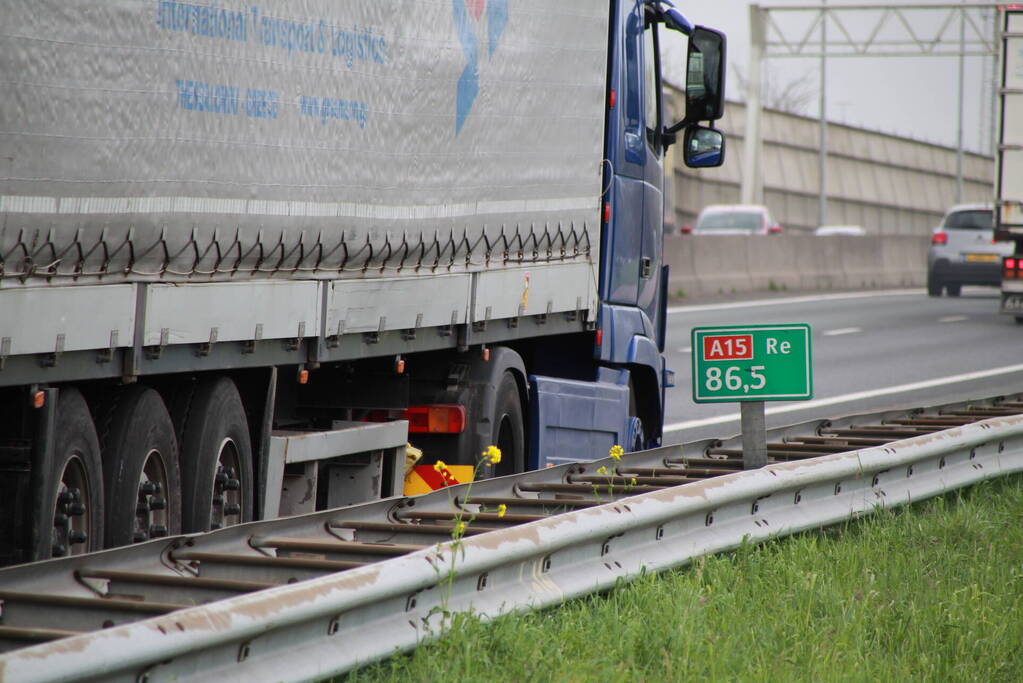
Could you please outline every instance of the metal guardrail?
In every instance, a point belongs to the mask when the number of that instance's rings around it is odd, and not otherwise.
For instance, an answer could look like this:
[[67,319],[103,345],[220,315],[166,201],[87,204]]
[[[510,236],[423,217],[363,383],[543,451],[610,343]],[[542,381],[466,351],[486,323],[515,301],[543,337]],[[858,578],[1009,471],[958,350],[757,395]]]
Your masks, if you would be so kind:
[[[0,657],[0,681],[102,680],[146,681],[221,678],[295,680],[320,678],[349,670],[437,636],[444,628],[444,612],[472,611],[484,619],[558,603],[638,575],[682,565],[699,556],[840,521],[886,507],[908,503],[986,479],[1023,470],[1023,415],[1008,414],[1023,409],[1018,401],[995,406],[945,409],[931,415],[905,411],[869,416],[880,423],[863,425],[859,417],[775,430],[774,465],[700,479],[710,457],[724,457],[716,473],[736,464],[728,444],[712,441],[628,455],[616,466],[638,484],[625,488],[589,473],[612,464],[608,459],[474,483],[470,501],[518,500],[543,509],[579,508],[551,516],[510,513],[499,520],[464,500],[467,485],[413,499],[396,499],[297,518],[256,524],[0,571],[0,629],[11,629],[8,619],[52,608],[73,629],[76,610],[91,610],[99,600],[112,610],[147,609],[165,614],[12,651]],[[377,553],[404,554],[335,573],[181,609],[171,599],[189,566],[207,567],[235,561],[301,567],[323,563],[322,572],[356,546],[359,529],[383,534],[391,541],[370,543]],[[464,538],[457,543],[409,544],[399,530],[411,520],[441,537],[450,533],[453,505],[475,515]],[[197,587],[216,593],[252,590],[265,584],[196,573]],[[697,480],[658,489],[644,482],[668,471],[670,480]],[[128,601],[133,592],[152,590],[141,603]],[[155,577],[165,577],[165,588],[145,588]],[[478,523],[500,523],[506,528],[482,530]],[[574,498],[538,498],[556,492]],[[696,446],[699,457],[684,458]]]

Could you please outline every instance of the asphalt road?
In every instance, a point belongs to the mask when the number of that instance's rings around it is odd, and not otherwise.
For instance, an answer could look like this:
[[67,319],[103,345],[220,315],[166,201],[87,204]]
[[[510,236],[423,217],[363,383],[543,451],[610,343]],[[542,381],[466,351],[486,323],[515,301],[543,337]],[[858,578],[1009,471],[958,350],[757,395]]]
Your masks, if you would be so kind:
[[803,402],[766,402],[767,428],[811,420],[891,408],[921,406],[1023,392],[1023,325],[1017,325],[1011,317],[998,314],[998,290],[983,288],[964,288],[961,298],[930,298],[921,290],[819,295],[669,308],[667,352],[669,367],[676,372],[676,387],[668,389],[664,444],[677,443],[710,437],[727,437],[740,433],[738,403],[697,404],[692,401],[690,331],[697,326],[808,323],[812,328],[814,398]]

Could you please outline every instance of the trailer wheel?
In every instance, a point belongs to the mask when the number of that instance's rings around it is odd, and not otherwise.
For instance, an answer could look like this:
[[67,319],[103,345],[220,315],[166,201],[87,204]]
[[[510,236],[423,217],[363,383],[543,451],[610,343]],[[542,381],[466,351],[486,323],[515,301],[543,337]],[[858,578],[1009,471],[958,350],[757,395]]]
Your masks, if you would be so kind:
[[501,462],[494,467],[493,476],[501,476],[523,471],[525,464],[525,431],[522,407],[517,383],[513,375],[506,371],[503,375],[497,394],[494,413],[492,417],[492,430],[491,444],[497,446],[502,452]]
[[56,417],[53,467],[47,480],[51,484],[47,487],[53,497],[52,503],[45,508],[52,510],[52,517],[44,522],[46,526],[40,531],[51,534],[50,557],[58,557],[88,553],[103,548],[103,484],[99,442],[93,422],[84,398],[76,389],[66,388],[59,391]]
[[234,383],[225,376],[200,384],[196,389],[184,417],[181,435],[181,468],[183,488],[183,527],[185,532],[207,531],[252,520],[253,510],[253,475],[251,443],[247,419],[239,393]]
[[115,547],[181,533],[181,491],[177,444],[172,423],[162,399],[155,390],[136,385],[120,391],[101,412],[101,439],[105,477],[107,522],[106,547]]

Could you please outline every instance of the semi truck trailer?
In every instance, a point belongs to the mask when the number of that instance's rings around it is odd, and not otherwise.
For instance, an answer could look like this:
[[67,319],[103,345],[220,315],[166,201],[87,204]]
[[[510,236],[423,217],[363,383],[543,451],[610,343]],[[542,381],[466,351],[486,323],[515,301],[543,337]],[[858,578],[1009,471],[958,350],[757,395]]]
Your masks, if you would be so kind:
[[[484,478],[661,443],[665,388],[673,377],[664,360],[667,267],[662,261],[664,156],[677,140],[686,164],[704,168],[722,163],[725,140],[712,124],[723,112],[725,38],[713,29],[695,26],[667,0],[403,0],[204,2],[168,0],[0,0],[0,72],[0,477],[0,564],[22,563],[402,494],[411,446],[424,453],[421,466],[442,461]],[[669,31],[687,35],[685,111],[672,121],[663,100],[660,45]],[[481,462],[481,453],[493,444],[503,456]]]
[[995,240],[1015,242],[1012,256],[1002,257],[1001,313],[1014,316],[1016,323],[1023,324],[1023,7],[1016,5],[999,9],[1001,86],[997,103],[1000,121],[996,165],[995,202]]

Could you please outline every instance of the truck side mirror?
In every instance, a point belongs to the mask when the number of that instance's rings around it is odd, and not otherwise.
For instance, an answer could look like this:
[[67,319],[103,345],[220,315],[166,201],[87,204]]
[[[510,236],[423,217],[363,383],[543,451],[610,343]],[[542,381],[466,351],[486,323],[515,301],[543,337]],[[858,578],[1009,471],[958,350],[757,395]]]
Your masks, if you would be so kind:
[[697,25],[690,36],[687,56],[686,79],[686,122],[713,121],[722,118],[724,106],[725,57],[726,41],[723,33]]
[[696,168],[718,167],[723,163],[725,140],[721,131],[693,124],[686,129],[683,148],[683,155],[686,166]]
[[689,36],[686,72],[686,110],[684,118],[664,131],[666,137],[701,121],[716,121],[724,115],[724,89],[726,40],[723,33],[697,25]]

